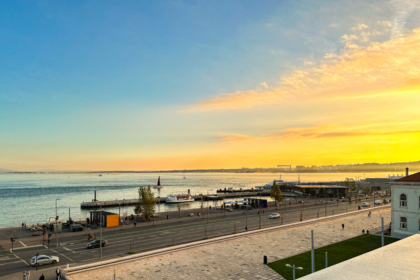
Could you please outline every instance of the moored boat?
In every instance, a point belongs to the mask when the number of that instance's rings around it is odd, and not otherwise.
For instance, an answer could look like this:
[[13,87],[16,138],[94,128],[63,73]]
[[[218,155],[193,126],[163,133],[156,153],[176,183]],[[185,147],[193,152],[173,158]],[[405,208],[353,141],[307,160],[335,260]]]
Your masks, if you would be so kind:
[[165,201],[167,203],[179,203],[194,202],[194,198],[189,194],[172,194],[167,197]]

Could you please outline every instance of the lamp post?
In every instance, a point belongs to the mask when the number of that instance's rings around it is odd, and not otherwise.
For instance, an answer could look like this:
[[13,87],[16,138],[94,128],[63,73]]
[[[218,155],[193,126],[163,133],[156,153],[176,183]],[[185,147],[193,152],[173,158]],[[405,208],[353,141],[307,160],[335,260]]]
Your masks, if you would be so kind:
[[56,204],[55,202],[56,206],[56,212],[55,227],[56,243],[56,247],[58,247],[58,232],[57,234],[58,228],[58,216],[57,205],[57,201],[61,199],[57,199],[55,200]]
[[301,270],[304,268],[300,267],[295,267],[295,265],[286,264],[286,267],[292,268],[293,270],[293,280],[295,280],[295,271],[296,269]]
[[102,213],[103,215],[102,210],[102,204],[101,202],[100,209],[100,259],[102,259],[102,228],[103,218],[102,215],[103,217]]

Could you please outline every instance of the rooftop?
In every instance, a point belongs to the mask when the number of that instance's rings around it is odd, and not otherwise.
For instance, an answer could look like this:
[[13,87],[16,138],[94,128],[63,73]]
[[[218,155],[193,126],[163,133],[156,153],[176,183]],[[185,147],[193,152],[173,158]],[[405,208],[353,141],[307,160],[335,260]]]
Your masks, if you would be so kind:
[[351,259],[314,273],[299,279],[311,280],[346,279],[418,279],[420,272],[419,262],[420,240],[420,234],[416,234],[412,236]]
[[298,185],[295,187],[304,188],[340,188],[344,189],[349,187],[337,185]]
[[414,174],[398,179],[394,181],[396,182],[416,182],[420,183],[420,172]]

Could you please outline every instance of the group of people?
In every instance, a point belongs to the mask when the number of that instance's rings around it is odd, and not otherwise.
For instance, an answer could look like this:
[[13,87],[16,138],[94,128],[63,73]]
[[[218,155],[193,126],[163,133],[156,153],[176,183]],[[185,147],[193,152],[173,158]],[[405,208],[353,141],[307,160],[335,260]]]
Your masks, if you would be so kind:
[[22,228],[26,228],[26,222],[22,222]]
[[[60,280],[61,278],[61,272],[60,268],[57,267],[55,271],[56,276],[56,280]],[[25,278],[23,279],[28,280],[30,279],[30,272],[28,269],[25,273]],[[40,280],[45,280],[45,278],[44,274],[42,274],[39,279]],[[67,262],[66,267],[67,268],[69,268],[69,264]]]

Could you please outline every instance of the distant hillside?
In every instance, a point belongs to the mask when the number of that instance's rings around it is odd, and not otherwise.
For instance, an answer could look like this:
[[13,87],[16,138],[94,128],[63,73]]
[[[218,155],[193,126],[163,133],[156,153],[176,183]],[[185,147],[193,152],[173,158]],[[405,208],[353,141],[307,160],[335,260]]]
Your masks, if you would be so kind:
[[12,170],[0,168],[0,173],[4,173],[15,172]]

